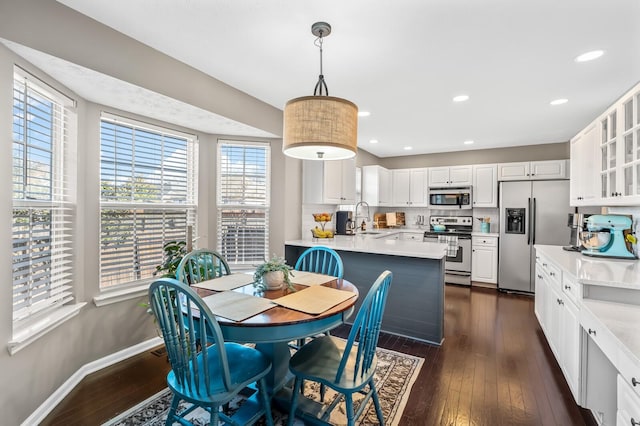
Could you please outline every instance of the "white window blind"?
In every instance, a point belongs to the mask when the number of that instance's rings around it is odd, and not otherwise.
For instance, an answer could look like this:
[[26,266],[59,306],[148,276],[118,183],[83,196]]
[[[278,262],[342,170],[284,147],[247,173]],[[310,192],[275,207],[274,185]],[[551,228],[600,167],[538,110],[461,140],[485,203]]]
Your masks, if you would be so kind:
[[218,146],[217,188],[218,224],[218,250],[231,265],[240,266],[261,263],[269,256],[268,239],[268,224],[270,197],[270,148],[268,144],[236,141],[219,141]]
[[187,236],[187,226],[195,226],[197,198],[197,142],[193,136],[104,114],[101,121],[101,227],[100,272],[102,288],[151,278],[157,266],[163,262],[163,245],[171,241],[185,241]]
[[20,327],[20,321],[28,319],[39,313],[59,307],[73,300],[72,287],[74,268],[74,258],[75,178],[76,168],[75,144],[71,136],[75,118],[70,99],[50,89],[46,85],[16,67],[14,74],[13,101],[13,164],[12,168],[13,196],[12,242],[13,246],[13,314],[14,326]]

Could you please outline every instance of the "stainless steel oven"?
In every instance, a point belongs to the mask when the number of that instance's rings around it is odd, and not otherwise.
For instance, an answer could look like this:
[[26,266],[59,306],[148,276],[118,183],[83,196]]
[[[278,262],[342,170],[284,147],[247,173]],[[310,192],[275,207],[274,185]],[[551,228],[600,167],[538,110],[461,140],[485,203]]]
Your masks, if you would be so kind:
[[472,192],[471,187],[462,187],[458,188],[429,188],[429,208],[444,210],[442,209],[464,210],[472,208]]
[[431,227],[435,224],[444,224],[446,228],[445,231],[437,232],[432,230],[424,232],[423,241],[428,242],[439,242],[441,236],[456,236],[458,246],[455,256],[446,256],[445,261],[445,282],[454,284],[471,285],[471,235],[473,218],[470,216],[457,216],[451,217],[431,216],[430,221]]

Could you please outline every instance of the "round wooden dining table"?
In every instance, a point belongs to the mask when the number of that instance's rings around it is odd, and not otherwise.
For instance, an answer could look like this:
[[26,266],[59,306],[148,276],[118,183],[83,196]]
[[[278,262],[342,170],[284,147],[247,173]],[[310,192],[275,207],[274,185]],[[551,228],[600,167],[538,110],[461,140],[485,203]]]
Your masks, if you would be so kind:
[[[222,330],[225,341],[231,341],[241,343],[254,343],[259,350],[272,360],[272,370],[266,378],[268,390],[271,395],[275,394],[288,380],[288,368],[291,355],[289,342],[323,333],[340,325],[353,314],[359,294],[357,287],[347,280],[341,279],[337,279],[321,285],[329,287],[352,292],[357,295],[317,315],[308,314],[281,306],[275,306],[261,313],[239,322],[234,321],[218,316],[216,318]],[[285,288],[278,290],[262,291],[249,284],[232,291],[267,298],[273,300],[289,294],[289,290]],[[216,292],[209,290],[195,288],[200,296],[204,297]],[[296,290],[304,290],[306,286],[295,284]]]

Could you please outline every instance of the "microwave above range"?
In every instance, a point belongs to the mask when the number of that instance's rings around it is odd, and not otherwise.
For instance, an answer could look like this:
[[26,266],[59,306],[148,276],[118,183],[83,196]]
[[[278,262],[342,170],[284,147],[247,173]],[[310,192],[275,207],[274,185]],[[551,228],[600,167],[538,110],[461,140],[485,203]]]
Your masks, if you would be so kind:
[[471,187],[460,187],[458,188],[448,187],[446,188],[430,188],[428,200],[430,208],[437,209],[453,209],[457,210],[468,209],[472,209],[472,192]]

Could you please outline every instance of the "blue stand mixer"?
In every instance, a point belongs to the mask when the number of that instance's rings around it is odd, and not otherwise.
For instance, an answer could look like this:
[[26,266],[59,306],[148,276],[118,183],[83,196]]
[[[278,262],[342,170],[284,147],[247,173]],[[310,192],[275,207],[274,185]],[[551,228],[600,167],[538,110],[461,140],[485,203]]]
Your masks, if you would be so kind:
[[587,248],[581,252],[587,256],[616,258],[621,259],[637,259],[634,253],[627,248],[624,231],[631,229],[633,222],[629,217],[621,215],[591,215],[585,220],[587,231],[581,232],[580,238],[583,244]]

